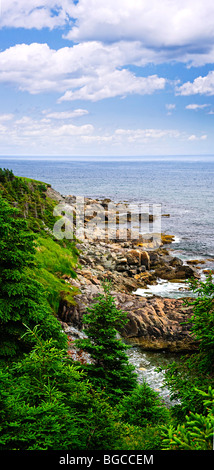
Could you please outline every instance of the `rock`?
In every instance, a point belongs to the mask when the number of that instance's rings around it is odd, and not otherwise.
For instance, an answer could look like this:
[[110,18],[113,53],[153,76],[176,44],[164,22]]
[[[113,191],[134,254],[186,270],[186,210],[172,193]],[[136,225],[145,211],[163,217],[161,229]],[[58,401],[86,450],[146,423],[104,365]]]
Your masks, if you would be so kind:
[[155,274],[157,278],[159,278],[167,280],[184,280],[190,278],[190,277],[199,278],[197,271],[193,268],[189,266],[185,265],[179,265],[174,267],[170,265],[166,264],[163,264],[165,265],[159,267],[155,270]]
[[65,201],[65,199],[60,193],[55,190],[51,187],[51,186],[47,188],[46,195],[50,198],[58,202],[59,202]]
[[167,244],[172,243],[173,240],[174,242],[174,236],[172,235],[165,234],[161,234],[161,240],[163,244]]
[[184,266],[177,266],[175,269],[175,278],[178,279],[187,279],[191,277],[198,278],[200,277],[198,273],[194,268],[187,265],[182,265]]
[[142,251],[140,255],[140,261],[141,265],[145,266],[146,268],[146,269],[150,270],[150,257],[148,253],[149,252],[143,251]]
[[103,272],[105,270],[103,266],[101,265],[97,265],[96,268],[98,271],[102,271]]
[[141,252],[138,250],[128,250],[127,253],[127,258],[128,264],[133,265],[141,265]]
[[171,261],[169,262],[170,266],[181,266],[183,265],[183,261],[177,257],[172,257]]
[[[121,333],[124,337],[135,344],[139,344],[146,349],[181,351],[191,350],[198,346],[190,334],[189,326],[182,324],[192,312],[183,309],[183,299],[163,299],[159,297],[144,298],[133,294],[139,287],[145,287],[149,284],[154,284],[158,278],[179,282],[193,276],[199,277],[193,263],[183,264],[182,260],[170,254],[164,245],[173,242],[174,236],[162,234],[162,243],[161,247],[155,243],[151,243],[150,239],[141,236],[136,240],[129,238],[130,232],[126,228],[123,235],[128,235],[122,239],[118,239],[119,232],[117,229],[117,237],[113,240],[107,240],[103,235],[102,229],[98,226],[93,232],[98,237],[104,238],[95,240],[88,229],[88,238],[79,244],[81,269],[77,269],[77,279],[74,280],[65,275],[65,281],[79,288],[80,293],[75,296],[76,304],[71,306],[64,300],[60,301],[59,316],[62,321],[81,329],[83,316],[91,304],[103,290],[101,282],[105,279],[112,282],[112,289],[118,307],[128,312],[129,321]],[[60,201],[64,199],[67,204],[72,203],[74,196],[69,196],[65,198],[49,189],[50,196]],[[106,199],[99,201],[86,198],[87,209],[90,210],[90,205],[100,203],[106,207],[110,200]],[[88,222],[95,215],[93,211],[87,214]],[[149,220],[153,220],[153,215]]]
[[167,280],[171,280],[175,278],[175,271],[172,266],[165,265],[156,269],[155,272],[156,277],[162,279]]
[[[116,307],[128,313],[128,322],[123,329],[119,330],[121,335],[132,343],[140,345],[143,349],[150,350],[165,350],[177,352],[186,351],[191,351],[197,349],[198,344],[190,333],[190,324],[186,323],[192,314],[191,307],[184,308],[183,299],[171,299],[155,297],[149,298],[142,297],[121,292],[112,292],[115,298]],[[62,321],[79,328],[83,328],[82,319],[83,315],[87,312],[87,308],[96,298],[103,290],[101,286],[90,285],[81,288],[81,294],[76,296],[76,305],[68,305],[65,301],[60,304],[59,316]]]
[[127,258],[123,257],[122,258],[118,257],[117,260],[117,264],[118,264],[122,265],[127,264],[128,261]]
[[129,339],[133,344],[138,344],[144,349],[151,350],[155,350],[184,351],[193,350],[197,349],[198,344],[190,334],[189,325],[182,324],[188,319],[192,313],[191,308],[184,309],[182,299],[170,299],[154,298],[150,299],[140,298],[136,299],[132,306],[127,309],[127,295],[123,302],[119,301],[117,306],[124,310],[128,310],[129,323],[124,328],[121,332],[123,337]]
[[205,264],[205,260],[188,260],[187,263],[188,265],[192,265]]
[[152,252],[154,251],[150,252],[149,256],[150,258],[150,267],[154,267],[158,264],[160,264],[160,254],[156,251]]

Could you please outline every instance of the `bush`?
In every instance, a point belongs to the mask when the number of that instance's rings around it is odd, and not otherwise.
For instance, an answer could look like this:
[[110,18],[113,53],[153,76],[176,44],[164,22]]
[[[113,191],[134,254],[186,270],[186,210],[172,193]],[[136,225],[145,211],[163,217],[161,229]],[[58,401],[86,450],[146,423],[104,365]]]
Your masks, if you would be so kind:
[[171,393],[171,398],[180,400],[180,405],[176,405],[173,409],[174,414],[180,423],[185,419],[185,416],[189,411],[194,412],[196,409],[198,413],[204,413],[204,406],[202,396],[198,393],[197,388],[206,391],[209,385],[214,386],[214,377],[213,373],[214,357],[214,285],[211,275],[206,278],[205,283],[194,279],[190,281],[191,288],[197,295],[195,299],[184,301],[184,304],[193,306],[193,315],[189,321],[191,325],[191,331],[199,345],[196,353],[188,355],[182,357],[179,364],[173,363],[165,370],[165,381]]
[[84,330],[87,336],[86,339],[76,341],[76,346],[81,349],[86,350],[92,357],[94,363],[83,366],[96,389],[105,390],[106,394],[116,401],[120,399],[124,394],[129,393],[137,386],[137,376],[134,372],[134,367],[129,362],[128,356],[125,351],[127,347],[122,341],[117,338],[117,329],[121,328],[127,321],[127,313],[117,309],[115,305],[115,301],[110,292],[111,285],[106,284],[104,287],[104,294],[99,296],[96,302],[88,309],[88,314],[83,317],[83,322],[87,325],[87,329]]
[[134,391],[128,396],[125,396],[119,405],[118,408],[121,414],[121,419],[129,424],[139,426],[143,428],[149,424],[149,425],[165,423],[169,418],[169,412],[167,408],[163,405],[157,393],[150,388],[145,381],[142,385],[138,385]]
[[202,396],[208,398],[204,402],[204,406],[211,405],[211,408],[207,408],[207,411],[205,415],[196,413],[189,412],[184,424],[180,424],[175,428],[172,424],[169,428],[163,427],[162,433],[163,439],[162,445],[164,450],[213,450],[213,440],[214,418],[214,391],[209,386],[208,393],[197,390]]
[[194,336],[199,342],[199,349],[200,353],[198,356],[196,366],[198,371],[207,372],[214,372],[214,285],[211,273],[206,278],[205,282],[200,281],[193,279],[190,282],[191,290],[197,294],[197,298],[191,301],[186,301],[186,304],[193,306],[193,314],[189,321],[191,325],[191,331]]
[[124,430],[120,427],[118,414],[104,398],[103,394],[97,393],[85,377],[70,360],[64,350],[57,349],[52,339],[43,341],[36,327],[33,331],[28,330],[29,334],[35,339],[36,343],[30,355],[28,353],[19,363],[13,363],[13,367],[0,368],[0,450],[58,450],[77,449],[81,450],[88,449],[117,449],[124,445]]

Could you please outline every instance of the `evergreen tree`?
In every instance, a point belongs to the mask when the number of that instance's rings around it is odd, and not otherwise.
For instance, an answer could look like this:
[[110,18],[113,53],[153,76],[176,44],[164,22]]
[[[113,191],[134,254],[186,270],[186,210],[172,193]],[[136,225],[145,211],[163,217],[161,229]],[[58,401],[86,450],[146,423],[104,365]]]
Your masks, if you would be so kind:
[[88,314],[83,317],[83,322],[88,325],[85,331],[87,338],[82,340],[76,340],[76,346],[87,351],[91,356],[93,363],[83,366],[88,372],[90,379],[96,388],[99,387],[105,391],[113,400],[117,400],[126,393],[130,393],[136,386],[137,382],[137,376],[134,372],[134,367],[129,362],[128,357],[125,351],[128,347],[117,336],[117,330],[123,327],[128,322],[127,313],[116,308],[114,297],[110,294],[110,285],[104,284],[104,294],[99,296],[96,303],[93,304],[91,308],[88,308]]
[[0,368],[0,450],[33,450],[116,449],[123,445],[124,439],[127,433],[125,426],[121,428],[118,422],[119,416],[102,395],[93,390],[90,383],[72,362],[65,351],[55,347],[53,339],[43,340],[37,327],[32,331],[27,328],[27,336],[36,341],[31,354],[25,354],[20,361],[9,366]]
[[204,372],[213,373],[214,371],[214,283],[212,273],[206,276],[205,282],[194,279],[190,279],[190,287],[197,295],[195,299],[190,301],[186,300],[186,304],[193,306],[193,314],[189,321],[191,325],[191,332],[199,343],[199,352],[197,360],[198,369]]
[[40,283],[31,277],[29,268],[33,269],[35,248],[34,243],[34,235],[28,230],[26,221],[19,217],[19,211],[9,205],[0,194],[0,299],[0,339],[1,343],[0,356],[7,356],[11,357],[30,347],[29,341],[20,338],[25,330],[24,323],[33,328],[38,322],[42,327],[44,337],[52,337],[58,341],[60,346],[65,346],[65,336],[61,332],[61,328],[59,323],[53,315],[50,307],[47,301],[45,293]]

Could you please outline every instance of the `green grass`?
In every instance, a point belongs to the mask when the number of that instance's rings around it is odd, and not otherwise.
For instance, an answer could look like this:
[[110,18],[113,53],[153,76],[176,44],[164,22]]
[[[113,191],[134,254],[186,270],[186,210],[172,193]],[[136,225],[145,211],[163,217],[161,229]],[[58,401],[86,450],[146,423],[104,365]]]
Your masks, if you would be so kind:
[[71,278],[75,278],[76,276],[74,269],[76,265],[77,261],[78,252],[71,248],[66,248],[50,238],[44,238],[39,236],[36,241],[36,252],[35,261],[37,266],[34,270],[34,274],[39,281],[44,287],[47,292],[47,298],[55,314],[57,314],[61,298],[71,304],[75,304],[74,296],[78,293],[78,289],[67,282],[63,277]]

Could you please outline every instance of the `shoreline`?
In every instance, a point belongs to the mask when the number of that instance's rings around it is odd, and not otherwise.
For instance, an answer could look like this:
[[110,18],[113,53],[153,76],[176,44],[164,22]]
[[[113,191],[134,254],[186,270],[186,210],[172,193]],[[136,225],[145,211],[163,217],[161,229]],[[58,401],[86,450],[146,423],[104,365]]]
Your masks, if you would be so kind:
[[[81,331],[83,327],[82,318],[90,305],[103,291],[102,284],[104,280],[110,281],[112,285],[112,291],[117,307],[128,313],[128,324],[120,333],[123,338],[147,351],[156,351],[183,352],[196,350],[198,346],[190,334],[189,326],[184,324],[191,314],[191,308],[184,307],[182,298],[171,298],[167,296],[154,295],[148,297],[135,294],[138,289],[145,289],[149,286],[156,286],[161,282],[167,282],[171,285],[185,285],[185,281],[190,277],[200,278],[197,260],[185,264],[181,259],[171,254],[172,242],[175,238],[171,235],[161,234],[161,246],[147,252],[145,243],[141,240],[119,240],[93,239],[87,238],[76,245],[80,252],[79,261],[81,266],[76,270],[77,276],[75,280],[65,276],[65,281],[78,288],[80,293],[75,296],[76,305],[70,305],[62,299],[59,310],[59,319],[65,329],[69,326],[77,328]],[[61,203],[65,203],[75,208],[75,196],[62,196],[51,188],[48,188],[49,196]],[[110,199],[96,200],[85,197],[88,210],[92,204],[100,203],[105,208]],[[92,210],[92,216],[84,220],[85,225],[95,217]],[[149,223],[153,223],[152,216]]]

